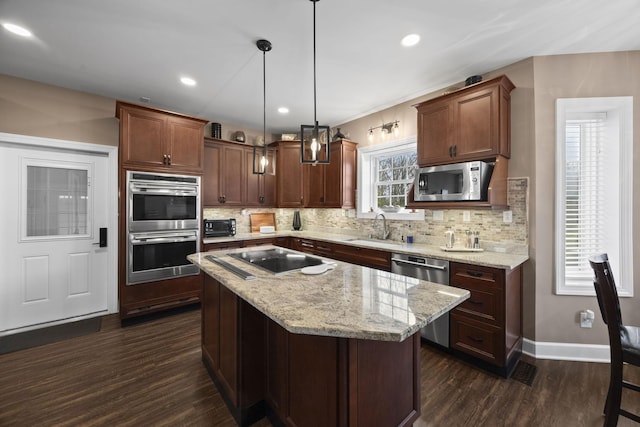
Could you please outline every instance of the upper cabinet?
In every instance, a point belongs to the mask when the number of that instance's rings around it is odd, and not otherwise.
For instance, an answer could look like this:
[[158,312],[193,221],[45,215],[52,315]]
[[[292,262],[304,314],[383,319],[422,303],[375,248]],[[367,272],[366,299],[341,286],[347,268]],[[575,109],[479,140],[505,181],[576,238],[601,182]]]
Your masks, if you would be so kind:
[[418,159],[419,166],[427,166],[493,158],[497,156],[510,157],[510,93],[516,86],[505,76],[500,76],[421,103],[417,105]]
[[305,187],[305,207],[331,208],[355,208],[355,193],[357,176],[356,172],[357,156],[357,143],[344,139],[340,139],[331,143],[329,164],[305,165],[304,175]]
[[[253,174],[253,146],[205,137],[204,153],[203,200],[203,206],[207,207],[214,206],[254,206],[271,207],[275,206],[275,176],[267,174]],[[273,161],[274,151],[269,149],[268,154],[269,161]]]
[[203,147],[204,127],[208,120],[201,119],[139,105],[116,101],[116,116],[120,121],[120,162],[123,167],[163,170],[170,169],[175,172],[202,173],[204,152]]
[[303,177],[303,165],[301,162],[300,145],[300,141],[277,141],[272,144],[276,149],[276,198],[278,207],[297,208],[304,206]]

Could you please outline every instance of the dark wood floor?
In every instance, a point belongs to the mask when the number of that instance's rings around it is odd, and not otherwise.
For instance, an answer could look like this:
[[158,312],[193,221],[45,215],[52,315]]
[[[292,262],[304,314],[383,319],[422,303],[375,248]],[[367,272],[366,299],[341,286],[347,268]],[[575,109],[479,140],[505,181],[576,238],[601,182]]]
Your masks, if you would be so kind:
[[[235,425],[222,400],[201,362],[199,311],[190,311],[122,328],[116,316],[105,317],[101,331],[90,335],[0,356],[0,426],[231,426]],[[491,375],[428,347],[422,347],[422,416],[413,426],[601,426],[603,419],[601,413],[608,380],[608,364],[541,360],[533,361],[539,369],[532,386]],[[624,401],[630,408],[640,412],[640,396],[625,394]],[[259,427],[272,425],[263,419],[253,426]],[[619,426],[636,425],[622,418]],[[638,372],[629,371],[636,377]]]

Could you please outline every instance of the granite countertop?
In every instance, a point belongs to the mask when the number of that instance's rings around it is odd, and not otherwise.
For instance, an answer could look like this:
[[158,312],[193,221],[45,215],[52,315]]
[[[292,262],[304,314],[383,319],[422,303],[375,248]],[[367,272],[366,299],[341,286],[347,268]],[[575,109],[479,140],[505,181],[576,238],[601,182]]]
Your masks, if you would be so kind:
[[485,266],[509,270],[515,268],[528,260],[528,255],[524,254],[499,252],[486,250],[482,252],[452,252],[444,251],[440,246],[417,243],[409,244],[387,240],[378,240],[343,234],[332,234],[310,231],[277,231],[273,233],[268,234],[254,233],[240,233],[234,236],[214,238],[204,238],[204,244],[242,240],[262,239],[273,237],[298,237],[362,247],[367,247],[397,253],[430,257],[445,260]]
[[226,255],[230,253],[275,248],[274,246],[263,246],[259,248],[250,248],[216,251],[215,256],[256,276],[256,280],[245,280],[205,258],[208,253],[198,253],[187,256],[190,261],[291,333],[386,341],[402,341],[469,297],[469,291],[462,289],[433,283],[325,258],[326,262],[335,263],[335,268],[318,275],[306,275],[298,271],[275,275]]

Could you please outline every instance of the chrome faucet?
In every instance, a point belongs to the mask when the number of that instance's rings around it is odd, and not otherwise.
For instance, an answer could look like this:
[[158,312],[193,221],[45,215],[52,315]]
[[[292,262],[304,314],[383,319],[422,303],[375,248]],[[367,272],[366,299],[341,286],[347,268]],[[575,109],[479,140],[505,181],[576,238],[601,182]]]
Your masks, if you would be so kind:
[[383,223],[383,229],[381,233],[379,234],[377,238],[384,240],[388,239],[390,235],[390,231],[388,229],[386,223],[386,217],[381,213],[377,213],[375,217],[373,227],[375,231],[377,221],[379,216],[382,217]]

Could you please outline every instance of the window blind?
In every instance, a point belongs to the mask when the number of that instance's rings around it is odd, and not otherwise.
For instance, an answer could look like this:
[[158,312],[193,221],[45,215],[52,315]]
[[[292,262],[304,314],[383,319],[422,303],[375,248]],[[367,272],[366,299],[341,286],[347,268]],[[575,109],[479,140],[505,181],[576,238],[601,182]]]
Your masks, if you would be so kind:
[[567,119],[565,130],[565,236],[564,240],[565,244],[565,279],[567,284],[592,281],[592,271],[588,261],[588,256],[602,251],[605,239],[606,221],[604,196],[605,186],[605,158],[607,152],[605,145],[605,113],[594,113],[578,119]]

